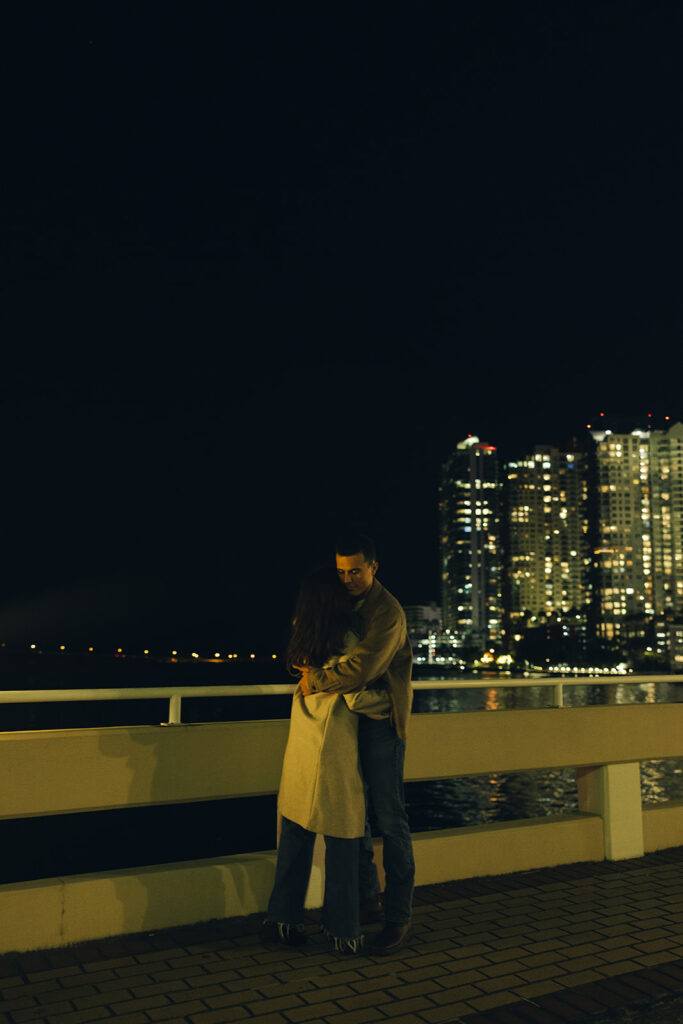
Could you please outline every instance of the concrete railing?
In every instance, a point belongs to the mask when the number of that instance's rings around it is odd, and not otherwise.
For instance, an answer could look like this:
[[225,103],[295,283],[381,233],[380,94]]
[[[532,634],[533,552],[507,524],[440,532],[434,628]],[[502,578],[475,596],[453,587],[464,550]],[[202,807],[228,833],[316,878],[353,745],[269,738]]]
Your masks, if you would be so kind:
[[[573,708],[413,715],[407,749],[406,779],[410,781],[576,767],[578,773],[579,813],[413,835],[418,885],[582,861],[641,856],[645,851],[683,844],[683,802],[641,807],[639,761],[683,756],[683,704],[650,704]],[[0,733],[0,819],[270,794],[277,791],[288,726],[287,720],[201,724],[170,729],[147,726]],[[263,911],[272,885],[276,854],[273,850],[209,860],[0,885],[0,952],[50,947],[107,936]],[[309,893],[309,905],[320,905],[322,875],[316,864]]]

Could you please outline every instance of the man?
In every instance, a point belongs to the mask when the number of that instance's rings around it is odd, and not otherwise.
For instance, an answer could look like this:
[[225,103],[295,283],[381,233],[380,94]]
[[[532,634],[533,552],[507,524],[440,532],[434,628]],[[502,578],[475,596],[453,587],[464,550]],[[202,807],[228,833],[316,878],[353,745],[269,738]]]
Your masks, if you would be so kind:
[[[386,687],[391,697],[392,714],[381,718],[359,715],[359,747],[362,770],[370,800],[383,842],[383,855],[386,883],[383,901],[385,926],[372,944],[371,955],[388,955],[402,945],[409,930],[415,872],[411,837],[404,803],[403,774],[406,734],[412,699],[411,673],[412,653],[407,635],[405,614],[399,603],[376,579],[378,565],[373,541],[362,533],[340,538],[336,546],[336,560],[339,577],[354,601],[354,607],[361,629],[361,638],[350,658],[329,669],[309,669],[302,672],[302,692],[349,693],[372,685]],[[361,868],[361,904],[366,913],[378,907],[379,880],[372,856],[372,845],[368,830],[366,838],[366,859]]]

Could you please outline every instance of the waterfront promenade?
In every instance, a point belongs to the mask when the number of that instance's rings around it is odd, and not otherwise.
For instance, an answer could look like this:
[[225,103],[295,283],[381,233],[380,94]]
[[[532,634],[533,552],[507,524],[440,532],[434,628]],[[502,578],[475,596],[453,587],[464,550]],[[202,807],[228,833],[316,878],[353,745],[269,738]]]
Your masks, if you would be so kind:
[[[326,945],[311,914],[309,944],[303,949],[263,949],[255,939],[272,884],[275,861],[273,848],[177,862],[171,848],[157,861],[76,874],[32,875],[0,886],[0,1024],[78,1024],[111,1019],[123,1024],[183,1021],[193,1024],[339,1022],[346,1024],[514,1021],[616,1020],[650,1024],[682,1024],[683,985],[683,800],[642,802],[640,764],[681,757],[683,704],[654,702],[654,682],[633,680],[648,702],[587,707],[539,707],[500,711],[496,693],[487,685],[487,710],[451,713],[426,710],[413,716],[406,766],[406,780],[415,782],[553,770],[575,770],[578,802],[575,812],[413,833],[417,875],[414,924],[407,946],[389,959],[338,958]],[[61,818],[67,843],[72,815],[198,802],[271,795],[277,791],[288,728],[287,720],[255,720],[0,732],[0,818]],[[320,906],[323,880],[321,862],[315,859],[307,906]],[[182,723],[181,693],[169,687],[168,721]],[[4,700],[48,700],[40,691],[7,693]],[[135,850],[136,833],[130,828],[121,838]],[[83,700],[82,690],[61,697]]]
[[637,1024],[677,1024],[683,1020],[683,846],[627,860],[592,862],[421,886],[416,890],[413,927],[407,946],[389,958],[339,957],[328,948],[311,914],[309,944],[301,949],[261,947],[255,936],[262,914],[85,943],[65,948],[0,956],[0,1024],[83,1024],[110,1019],[117,1024],[247,1024],[298,1024],[311,1021],[337,1024],[553,1024],[564,1021],[628,1021]]

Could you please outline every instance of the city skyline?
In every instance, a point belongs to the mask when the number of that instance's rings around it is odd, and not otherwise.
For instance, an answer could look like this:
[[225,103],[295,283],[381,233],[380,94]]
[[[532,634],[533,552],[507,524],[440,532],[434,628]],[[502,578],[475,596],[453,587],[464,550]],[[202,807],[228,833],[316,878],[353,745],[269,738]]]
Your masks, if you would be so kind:
[[[659,478],[657,523],[672,553],[664,557],[661,542],[656,548],[660,571],[677,556],[680,562],[683,534],[680,528],[679,490],[672,506],[670,491],[662,491],[661,479],[671,479],[666,459],[678,458],[675,473],[679,473],[682,423],[671,421],[670,415],[644,414],[635,416],[600,414],[594,418],[604,428],[594,429],[586,422],[567,443],[573,450],[563,451],[560,443],[527,445],[520,443],[500,446],[481,442],[475,434],[464,438],[440,467],[441,474],[456,454],[470,463],[474,455],[495,455],[501,480],[480,483],[477,497],[496,492],[496,505],[482,510],[483,522],[488,527],[487,516],[497,516],[495,554],[489,569],[497,589],[494,598],[496,621],[495,636],[487,635],[492,644],[502,640],[504,590],[506,611],[511,628],[522,613],[542,614],[552,592],[552,611],[583,610],[590,602],[593,551],[586,547],[586,472],[587,446],[592,438],[597,447],[606,440],[613,448],[620,434],[603,425],[646,424],[627,433],[637,452],[643,438],[652,439],[657,453]],[[159,580],[138,574],[129,581],[122,575],[91,588],[87,584],[57,591],[66,598],[55,623],[55,606],[50,594],[5,613],[1,641],[16,649],[31,649],[31,643],[57,652],[63,640],[68,650],[85,652],[93,639],[98,653],[142,655],[148,645],[153,656],[168,657],[176,647],[184,657],[192,657],[198,647],[202,658],[211,658],[218,646],[223,648],[223,658],[237,646],[244,657],[254,650],[258,657],[282,653],[289,626],[289,607],[281,601],[277,630],[271,630],[264,644],[258,637],[258,628],[251,634],[233,635],[234,644],[222,642],[229,631],[218,628],[211,637],[174,620],[175,630],[152,628],[145,635],[138,630],[127,631],[125,626],[102,633],[102,611],[113,592],[115,606],[135,595],[136,609],[145,612],[148,596],[159,601]],[[404,604],[411,607],[434,605],[439,600],[443,606],[443,628],[458,632],[456,619],[448,625],[448,602],[444,603],[437,560],[430,570],[435,583],[429,592],[408,589],[410,577],[400,577],[401,564],[391,565],[382,556],[382,579],[389,577]],[[546,521],[549,511],[553,516],[553,543],[548,548],[550,554],[537,558],[524,539],[521,523],[535,531],[534,522]],[[322,540],[317,547],[299,552],[301,571],[331,557]],[[546,504],[543,491],[557,491],[557,479],[570,480],[575,490],[557,492],[568,506]],[[672,613],[680,615],[683,578],[670,601]],[[436,552],[444,523],[442,510],[440,526],[437,514],[432,515],[435,529],[432,546]],[[662,572],[650,576],[651,593],[655,587],[671,589]],[[293,575],[287,580],[292,600],[300,577]],[[524,488],[538,488],[530,506]],[[433,492],[424,498],[436,499],[439,485],[435,479]],[[520,567],[531,569],[524,584]],[[614,507],[620,514],[624,501],[620,497]],[[507,506],[502,501],[503,481],[507,490]],[[600,547],[595,547],[596,566],[602,554]],[[651,602],[646,609],[652,615],[654,606]],[[455,504],[455,518],[462,513]],[[538,475],[538,485],[529,483]],[[665,610],[660,598],[657,608]],[[517,533],[510,532],[516,522]],[[648,558],[654,557],[650,546]]]
[[683,623],[683,423],[665,417],[666,429],[656,429],[656,417],[610,417],[602,412],[597,430],[587,424],[588,435],[561,448],[538,444],[524,456],[503,461],[496,447],[473,436],[464,439],[442,466],[440,492],[442,637],[459,649],[513,649],[512,640],[524,640],[550,622],[581,631],[583,656],[590,656],[600,641],[622,652],[634,640],[644,652],[670,658],[673,668],[681,660],[676,650]]

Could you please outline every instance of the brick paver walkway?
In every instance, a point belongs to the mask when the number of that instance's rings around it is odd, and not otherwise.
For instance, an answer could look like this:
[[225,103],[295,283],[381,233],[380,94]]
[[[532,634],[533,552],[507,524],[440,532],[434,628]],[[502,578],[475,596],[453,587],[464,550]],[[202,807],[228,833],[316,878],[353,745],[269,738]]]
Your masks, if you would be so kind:
[[329,949],[313,923],[307,947],[265,950],[254,937],[260,919],[253,917],[90,943],[60,950],[0,957],[0,1024],[80,1024],[108,1020],[121,1024],[239,1024],[299,1024],[305,1022],[424,1024],[556,1024],[564,1021],[609,1020],[683,1021],[675,1009],[683,992],[683,847],[631,861],[580,865],[423,887],[416,890],[413,927],[407,946],[389,958],[338,957]]

